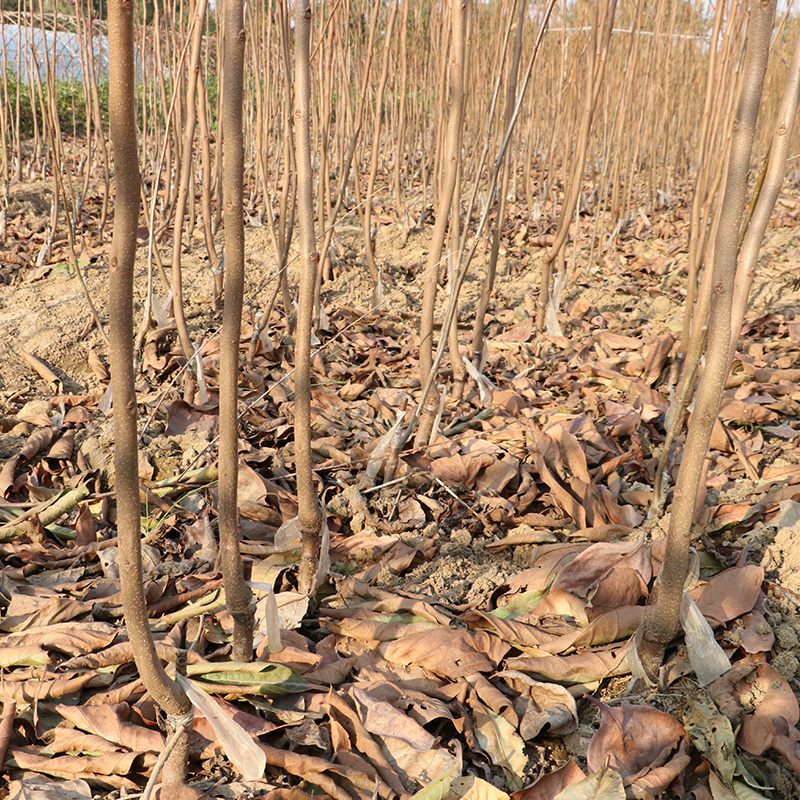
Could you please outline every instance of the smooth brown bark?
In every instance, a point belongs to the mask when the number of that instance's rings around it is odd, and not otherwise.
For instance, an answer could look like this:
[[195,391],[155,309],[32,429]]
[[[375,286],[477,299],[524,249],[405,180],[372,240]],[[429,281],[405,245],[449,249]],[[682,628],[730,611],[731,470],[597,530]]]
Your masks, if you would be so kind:
[[[511,158],[504,158],[497,216],[493,232],[492,243],[484,286],[477,307],[473,329],[472,352],[472,362],[476,368],[480,370],[484,344],[485,318],[493,290],[501,241],[501,232],[505,216],[509,186]],[[518,76],[521,57],[526,4],[520,0],[517,10],[517,25],[512,59],[510,67],[506,97],[505,126],[507,130],[512,122],[516,102]]]
[[546,311],[550,296],[550,289],[554,262],[558,263],[563,271],[564,250],[570,226],[574,217],[581,192],[592,124],[604,81],[617,5],[617,0],[609,0],[601,21],[600,9],[596,9],[593,30],[592,56],[587,75],[584,108],[575,151],[575,158],[567,190],[560,213],[554,242],[548,250],[543,260],[537,309],[536,326],[539,331],[544,328]]
[[755,274],[760,247],[782,185],[800,99],[800,40],[798,40],[788,74],[783,97],[776,120],[774,133],[762,182],[758,191],[757,200],[740,248],[732,306],[730,356],[732,362],[739,338],[750,291]]
[[299,591],[310,595],[314,590],[321,543],[321,518],[315,486],[312,466],[310,408],[311,397],[310,372],[312,320],[317,266],[315,240],[310,118],[311,93],[310,78],[310,41],[312,10],[310,0],[296,0],[295,15],[295,101],[294,110],[295,152],[297,168],[297,199],[298,235],[300,254],[300,274],[295,352],[295,411],[294,434],[299,526],[301,530],[302,544],[299,578]]
[[698,491],[712,429],[717,416],[721,397],[730,368],[731,311],[739,241],[739,232],[745,208],[749,165],[767,63],[776,1],[752,0],[743,74],[744,81],[739,100],[731,145],[727,180],[716,241],[712,280],[713,294],[708,330],[707,365],[696,397],[677,481],[665,556],[660,577],[656,603],[648,610],[638,654],[646,673],[652,680],[657,676],[666,647],[680,629],[679,612],[689,565],[689,551]]
[[[138,671],[147,690],[176,727],[191,711],[191,704],[183,691],[167,675],[157,655],[149,627],[142,578],[137,437],[137,408],[133,361],[133,275],[139,214],[140,180],[136,131],[133,31],[133,5],[126,0],[110,0],[108,17],[110,57],[109,114],[115,165],[116,200],[114,214],[114,228],[109,270],[110,355],[114,400],[115,463],[121,595],[126,626]],[[187,773],[188,734],[174,750],[164,770],[165,782],[183,781]]]
[[[420,382],[423,387],[428,384],[433,365],[433,339],[434,313],[442,251],[448,226],[450,206],[452,201],[457,178],[461,141],[461,127],[464,102],[464,56],[465,52],[468,3],[461,0],[453,0],[451,11],[452,17],[450,80],[450,100],[443,158],[443,180],[437,199],[437,211],[426,267],[422,308],[420,319]],[[415,442],[417,447],[426,445],[431,434],[439,403],[439,391],[432,385],[426,396],[421,399],[422,413]]]
[[223,0],[225,81],[223,112],[223,190],[225,246],[224,301],[220,346],[219,529],[220,555],[227,606],[234,620],[233,643],[233,658],[237,661],[251,661],[253,654],[254,607],[250,590],[245,581],[240,550],[240,525],[237,498],[238,476],[238,395],[239,354],[245,269],[243,202],[243,179],[244,165],[242,108],[245,40],[243,0]]
[[[181,256],[183,244],[183,230],[194,162],[193,155],[196,120],[196,94],[199,70],[204,18],[208,0],[198,0],[193,21],[188,82],[186,94],[186,118],[184,124],[181,160],[180,178],[174,218],[171,277],[171,286],[173,293],[173,311],[182,352],[186,359],[190,360],[194,353],[194,347],[189,336],[184,310],[181,264]],[[194,401],[195,382],[193,376],[194,365],[190,364],[185,373],[184,382],[184,400],[190,403]]]

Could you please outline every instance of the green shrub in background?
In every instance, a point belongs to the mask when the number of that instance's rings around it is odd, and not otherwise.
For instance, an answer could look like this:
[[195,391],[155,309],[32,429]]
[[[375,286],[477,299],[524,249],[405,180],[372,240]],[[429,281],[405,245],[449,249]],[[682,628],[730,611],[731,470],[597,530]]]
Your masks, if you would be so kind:
[[[7,76],[8,104],[8,124],[10,128],[15,126],[17,97],[19,93],[20,136],[24,139],[32,137],[34,133],[34,116],[33,101],[40,130],[42,125],[42,111],[38,87],[23,81],[19,81],[15,72],[9,71]],[[63,136],[82,135],[86,133],[86,96],[83,82],[76,80],[56,81],[55,92],[59,120]],[[108,127],[108,80],[102,80],[97,84],[104,130]],[[45,102],[47,102],[48,87],[44,84]]]

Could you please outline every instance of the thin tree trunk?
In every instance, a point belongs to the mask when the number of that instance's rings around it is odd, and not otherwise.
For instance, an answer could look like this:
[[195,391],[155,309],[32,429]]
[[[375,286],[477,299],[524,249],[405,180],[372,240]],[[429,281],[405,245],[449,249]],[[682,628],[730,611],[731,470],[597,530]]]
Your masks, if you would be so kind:
[[[173,299],[173,311],[182,352],[187,361],[193,357],[194,348],[189,335],[184,312],[181,265],[181,256],[183,241],[183,226],[193,167],[194,136],[196,121],[196,92],[198,80],[203,29],[207,0],[198,0],[199,4],[194,15],[191,42],[191,52],[186,100],[186,117],[183,137],[180,176],[173,229],[172,268],[171,268]],[[195,382],[192,364],[185,371],[184,400],[190,403],[194,401]],[[176,103],[175,108],[176,112],[180,104]]]
[[384,114],[384,96],[388,77],[389,61],[393,31],[398,11],[398,3],[394,2],[391,8],[389,20],[386,29],[381,71],[375,103],[375,110],[372,137],[372,146],[365,202],[365,212],[362,220],[364,239],[365,253],[370,274],[375,286],[373,301],[377,305],[382,299],[381,275],[374,258],[374,246],[371,229],[372,219],[372,203],[378,167],[378,161],[381,142],[381,133]]
[[312,321],[317,265],[315,239],[310,130],[310,40],[312,11],[311,0],[295,0],[295,100],[294,117],[297,176],[298,235],[300,254],[300,274],[295,355],[295,412],[294,435],[299,524],[302,538],[302,548],[298,583],[300,592],[310,595],[314,590],[321,543],[321,516],[314,483],[311,455],[310,403],[311,399],[310,371]]
[[717,416],[721,397],[730,368],[731,315],[740,226],[745,209],[749,164],[769,52],[776,0],[753,0],[750,5],[750,17],[743,75],[744,82],[738,105],[732,139],[725,192],[716,240],[712,283],[714,296],[708,325],[707,364],[696,398],[676,486],[666,550],[661,572],[656,603],[648,609],[638,653],[646,674],[652,679],[657,677],[665,649],[680,629],[679,612],[689,564],[689,549],[698,491],[712,429]]
[[[476,368],[480,370],[484,344],[485,317],[493,290],[499,253],[501,234],[505,216],[510,175],[511,159],[507,157],[504,159],[498,208],[486,277],[476,312],[473,330],[472,353],[472,362]],[[508,129],[512,119],[516,102],[518,74],[521,57],[526,4],[520,0],[517,11],[517,26],[513,53],[508,80],[506,100],[505,128]]]
[[233,656],[236,661],[251,661],[253,652],[254,607],[250,590],[245,581],[240,550],[240,529],[237,499],[238,475],[238,376],[244,277],[243,173],[244,163],[242,112],[245,38],[243,0],[223,0],[224,29],[225,89],[224,96],[223,191],[225,241],[224,302],[220,346],[219,527],[220,555],[227,606],[234,620],[233,643]]
[[[433,338],[434,314],[441,254],[448,225],[449,212],[456,183],[461,142],[461,123],[464,100],[464,89],[463,74],[466,31],[467,2],[463,0],[453,0],[451,11],[452,37],[450,73],[450,101],[444,151],[440,150],[445,167],[441,189],[438,194],[436,218],[426,268],[422,309],[420,320],[420,382],[423,387],[427,385],[433,367]],[[439,404],[439,392],[433,384],[425,397],[421,398],[422,414],[415,442],[417,447],[426,445],[430,436]]]
[[114,228],[109,269],[110,358],[114,398],[115,463],[121,595],[124,615],[137,669],[148,692],[168,716],[168,728],[186,731],[168,760],[164,772],[164,781],[185,781],[188,753],[188,730],[191,726],[191,704],[182,689],[168,677],[157,656],[148,621],[142,577],[137,436],[137,408],[133,360],[133,278],[139,210],[140,184],[136,131],[133,29],[133,5],[123,0],[110,0],[108,9],[109,58],[109,115],[116,173],[116,196]]
[[800,40],[798,40],[788,75],[783,97],[778,114],[763,181],[758,192],[757,200],[740,249],[732,305],[730,355],[731,362],[736,350],[758,259],[761,243],[783,183],[786,163],[800,101]]
[[580,196],[588,150],[592,122],[603,84],[611,43],[611,37],[617,4],[617,0],[609,0],[601,31],[598,8],[593,39],[593,51],[594,63],[590,66],[586,89],[584,110],[575,151],[575,157],[568,189],[562,206],[554,243],[548,250],[543,260],[537,311],[536,325],[538,330],[542,330],[545,322],[545,315],[550,296],[550,288],[553,264],[564,257],[564,249],[570,226],[575,213]]

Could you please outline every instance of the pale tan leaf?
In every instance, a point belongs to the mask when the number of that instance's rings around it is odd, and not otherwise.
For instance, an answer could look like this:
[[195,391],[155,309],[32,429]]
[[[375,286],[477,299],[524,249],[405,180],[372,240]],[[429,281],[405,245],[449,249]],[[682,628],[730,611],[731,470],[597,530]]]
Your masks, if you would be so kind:
[[263,751],[246,731],[219,708],[215,700],[200,687],[184,678],[180,673],[176,673],[176,679],[188,696],[193,705],[210,723],[220,744],[228,757],[246,780],[258,780],[263,776],[266,766],[266,757]]
[[88,783],[84,780],[54,780],[45,776],[30,775],[25,777],[24,781],[13,781],[9,783],[7,800],[91,800],[92,794]]
[[453,780],[450,786],[450,790],[446,800],[508,800],[509,795],[488,782],[475,776],[465,776]]
[[521,657],[507,659],[506,666],[510,669],[514,669],[555,682],[568,684],[579,683],[589,683],[616,675],[629,673],[630,669],[626,662],[624,648],[614,648],[612,649],[597,650],[565,656]]
[[134,751],[141,752],[149,751],[158,753],[163,749],[165,742],[164,735],[159,731],[129,722],[130,708],[126,702],[110,706],[75,706],[64,704],[56,706],[58,713],[82,730],[98,735],[111,742]]
[[524,673],[513,670],[507,670],[496,674],[507,683],[519,698],[515,705],[525,707],[519,729],[523,739],[527,741],[535,737],[544,730],[551,735],[564,735],[576,730],[578,726],[577,708],[574,697],[561,685],[538,682],[532,679]]
[[365,729],[371,733],[400,739],[411,748],[420,752],[425,752],[433,748],[435,737],[407,715],[397,709],[389,703],[378,701],[367,692],[355,685],[350,691],[363,722]]
[[522,788],[524,781],[524,775],[528,762],[524,749],[524,742],[514,728],[506,719],[475,700],[473,704],[473,714],[475,721],[475,731],[478,743],[495,765],[503,768],[508,786],[515,791]]
[[603,769],[602,771],[594,773],[582,780],[567,786],[553,800],[625,800],[626,796],[622,778],[619,774],[612,769]]

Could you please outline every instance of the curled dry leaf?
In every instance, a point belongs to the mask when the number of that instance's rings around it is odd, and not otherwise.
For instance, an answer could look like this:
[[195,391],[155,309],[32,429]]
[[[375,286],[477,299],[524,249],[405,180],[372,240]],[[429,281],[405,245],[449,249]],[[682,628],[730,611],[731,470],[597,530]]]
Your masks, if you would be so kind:
[[601,649],[565,656],[520,657],[507,659],[506,666],[510,669],[517,670],[552,681],[565,684],[583,684],[605,679],[617,675],[628,674],[630,670],[625,657],[625,647],[609,649]]
[[583,780],[586,776],[571,756],[565,764],[553,772],[544,775],[531,785],[521,790],[511,794],[511,800],[551,800],[558,795],[567,787]]
[[687,704],[684,712],[683,719],[686,732],[697,749],[712,765],[728,786],[732,782],[735,768],[735,742],[730,720],[722,715],[705,692],[698,690],[687,693]]
[[701,613],[714,625],[721,625],[739,617],[753,609],[757,601],[764,578],[764,568],[759,566],[747,565],[726,570],[713,577],[709,582],[694,589],[689,593],[694,600]]
[[[587,764],[591,770],[597,771],[607,764],[620,773],[626,784],[634,786],[641,781],[641,787],[655,795],[666,788],[671,782],[688,764],[689,758],[684,749],[679,749],[685,734],[683,725],[674,717],[649,706],[624,704],[618,707],[610,707],[590,697],[601,711],[601,725],[592,738],[587,749]],[[656,781],[654,774],[648,781],[648,774],[659,770]]]
[[622,777],[612,769],[605,768],[600,771],[590,775],[580,781],[570,784],[557,795],[553,800],[624,800],[626,795]]
[[125,702],[110,706],[73,706],[62,704],[56,705],[56,711],[77,728],[99,736],[108,741],[137,752],[149,751],[159,753],[163,749],[165,742],[164,736],[160,731],[146,728],[130,722],[131,707]]
[[472,632],[465,630],[448,630],[438,629],[410,635],[398,640],[381,646],[380,651],[385,660],[402,665],[412,664],[439,676],[453,680],[479,672],[492,672],[509,648],[507,644],[483,631]]
[[91,800],[92,794],[89,784],[84,780],[56,780],[43,775],[27,775],[24,781],[13,781],[9,782],[7,800]]
[[525,743],[511,724],[503,717],[474,699],[472,705],[476,737],[479,745],[495,765],[503,769],[507,784],[514,791],[521,789],[524,784],[524,775],[528,762],[524,749]]
[[52,390],[57,393],[62,392],[62,386],[60,378],[45,363],[35,356],[22,348],[18,348],[18,353],[37,373],[45,382],[49,384]]
[[521,719],[519,728],[521,736],[527,741],[533,739],[543,731],[551,735],[564,735],[575,731],[579,725],[575,699],[565,688],[560,685],[535,681],[524,673],[514,670],[507,670],[496,674],[507,683],[516,696],[515,707]]

